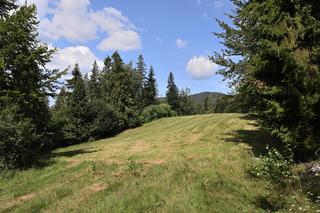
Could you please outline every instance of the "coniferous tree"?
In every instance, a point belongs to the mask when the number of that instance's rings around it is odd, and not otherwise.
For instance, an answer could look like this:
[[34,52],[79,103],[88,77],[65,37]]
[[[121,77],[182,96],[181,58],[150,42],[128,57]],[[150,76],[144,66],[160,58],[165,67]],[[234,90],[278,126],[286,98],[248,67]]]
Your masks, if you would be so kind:
[[132,84],[132,78],[133,70],[131,66],[126,66],[123,62],[117,51],[112,56],[112,66],[109,77],[110,87],[110,100],[113,106],[123,115],[124,121],[128,126],[132,126],[134,122],[132,119],[134,118],[137,111],[136,92]]
[[174,77],[172,72],[169,73],[167,89],[166,98],[167,103],[171,106],[172,110],[176,111],[178,114],[180,106],[179,96],[179,92],[178,88],[175,83],[174,81]]
[[68,116],[70,121],[67,132],[68,132],[68,139],[71,143],[83,141],[87,139],[88,135],[87,122],[88,122],[87,117],[87,102],[88,102],[86,89],[85,82],[81,74],[78,64],[76,64],[72,72],[73,78],[69,82],[69,87],[73,89],[68,98],[67,107]]
[[[23,5],[19,8],[15,5],[15,1],[3,0],[0,3],[0,81],[1,85],[0,96],[0,114],[8,114],[6,118],[8,125],[0,127],[0,164],[10,167],[25,167],[34,162],[35,158],[39,151],[46,149],[53,142],[51,123],[51,117],[49,111],[47,95],[52,95],[56,87],[53,83],[62,75],[58,70],[50,70],[45,67],[50,60],[55,50],[50,50],[47,45],[39,42],[37,36],[37,27],[36,10],[35,6],[31,6]],[[12,130],[10,125],[15,126]],[[7,113],[4,113],[7,108]]]
[[99,75],[100,75],[98,66],[96,60],[93,64],[93,69],[92,67],[90,79],[88,83],[88,96],[90,101],[95,99],[99,99],[100,97],[100,89]]
[[72,71],[72,78],[68,80],[67,81],[67,88],[73,90],[76,84],[76,83],[82,79],[82,75],[80,71],[80,68],[78,63],[76,63]]
[[144,89],[144,93],[143,94],[145,101],[146,106],[150,106],[151,105],[156,104],[157,90],[156,80],[154,76],[154,70],[152,66],[151,65],[149,72],[148,77],[147,77]]
[[146,64],[145,64],[143,56],[141,54],[138,56],[138,60],[136,65],[135,77],[135,83],[134,81],[136,91],[137,99],[139,99],[139,106],[140,108],[144,108],[147,104],[147,101],[144,93],[145,91],[144,89],[146,85]]
[[[318,0],[301,1],[273,0],[257,1],[259,0],[246,1],[232,0],[236,7],[236,14],[231,16],[235,27],[231,27],[222,21],[218,21],[224,32],[215,34],[222,39],[226,49],[212,57],[212,61],[223,67],[219,73],[234,80],[233,85],[244,97],[248,99],[258,112],[264,124],[274,136],[287,144],[290,144],[298,159],[304,159],[315,156],[315,151],[320,148],[319,138],[320,134],[320,64],[319,60],[320,56],[320,28],[319,4]],[[242,60],[232,60],[240,56]]]

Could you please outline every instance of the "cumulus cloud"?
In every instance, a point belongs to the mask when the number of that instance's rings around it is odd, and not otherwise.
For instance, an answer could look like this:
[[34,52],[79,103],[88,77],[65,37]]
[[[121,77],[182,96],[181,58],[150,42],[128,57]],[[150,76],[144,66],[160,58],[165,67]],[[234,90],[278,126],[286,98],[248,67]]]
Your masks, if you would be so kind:
[[97,24],[101,31],[108,33],[108,37],[103,40],[98,46],[99,49],[103,51],[114,50],[121,50],[126,51],[133,50],[141,48],[141,40],[139,34],[135,30],[134,25],[129,21],[128,17],[122,15],[121,11],[111,7],[106,7],[102,11],[96,12],[91,14],[91,18],[93,22]]
[[180,38],[177,38],[176,43],[176,44],[179,48],[183,48],[187,46],[188,42],[189,41],[186,41]]
[[207,79],[213,76],[217,70],[218,69],[218,65],[211,62],[208,57],[202,56],[195,56],[188,61],[186,69],[188,69],[187,70],[193,78],[198,79]]
[[[134,26],[127,17],[122,14],[122,12],[112,7],[106,7],[101,10],[95,11],[91,8],[90,0],[77,0],[76,3],[72,0],[60,0],[56,1],[52,0],[30,0],[27,2],[36,4],[38,8],[40,21],[39,28],[40,37],[49,41],[56,41],[60,39],[65,39],[69,41],[77,41],[84,42],[95,39],[101,39],[101,41],[97,48],[104,51],[113,50],[120,50],[127,51],[141,48],[141,38]],[[105,35],[105,38],[99,38],[99,35]],[[21,4],[24,0],[20,0]]]
[[[58,50],[57,54],[55,54],[52,60],[47,66],[48,69],[58,69],[63,70],[69,67],[72,69],[76,63],[78,63],[81,71],[83,74],[91,71],[93,62],[96,60],[98,64],[98,65],[101,69],[103,65],[103,62],[97,58],[91,50],[86,46],[70,46],[72,47],[61,48],[63,49],[58,49]],[[68,78],[70,75],[70,71],[69,73],[66,77]]]
[[53,41],[63,38],[68,40],[75,41],[84,41],[91,40],[97,38],[96,31],[97,33],[97,26],[90,19],[89,11],[90,1],[88,0],[77,0],[77,3],[71,0],[61,0],[56,4],[52,14],[49,14],[53,17],[48,18],[47,16],[41,19],[39,27],[40,32],[40,36]]

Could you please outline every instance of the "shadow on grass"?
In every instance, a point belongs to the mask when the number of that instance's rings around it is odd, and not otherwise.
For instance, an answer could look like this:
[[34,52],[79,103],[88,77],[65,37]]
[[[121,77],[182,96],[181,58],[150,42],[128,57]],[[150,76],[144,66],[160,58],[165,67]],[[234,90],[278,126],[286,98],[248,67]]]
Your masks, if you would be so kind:
[[54,152],[49,155],[50,158],[61,157],[72,157],[77,155],[86,154],[97,152],[97,150],[89,148],[83,148],[85,149],[80,149],[67,151],[59,152]]
[[[258,122],[251,122],[250,125],[251,125],[258,128],[257,129],[251,130],[246,130],[242,129],[236,130],[233,132],[227,135],[227,136],[229,136],[224,139],[226,142],[239,143],[243,143],[247,144],[251,147],[250,149],[255,157],[259,157],[266,154],[266,146],[269,145],[274,146],[277,144],[275,139],[265,130],[261,128]],[[256,121],[255,117],[250,115],[246,115],[241,118],[252,121]]]
[[58,152],[54,152],[41,156],[38,160],[34,166],[36,168],[43,168],[49,166],[50,166],[56,163],[56,159],[54,158],[61,157],[72,157],[77,155],[93,153],[99,151],[91,148],[85,148],[83,149],[79,149],[67,151]]

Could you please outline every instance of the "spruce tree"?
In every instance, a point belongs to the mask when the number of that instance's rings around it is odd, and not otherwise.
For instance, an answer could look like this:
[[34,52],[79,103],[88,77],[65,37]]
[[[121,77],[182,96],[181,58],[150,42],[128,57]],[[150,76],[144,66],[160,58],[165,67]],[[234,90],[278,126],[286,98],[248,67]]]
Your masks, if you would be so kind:
[[[50,50],[47,45],[38,41],[37,34],[37,25],[36,10],[35,6],[22,5],[19,9],[15,4],[15,1],[3,0],[0,3],[0,90],[0,113],[13,104],[12,110],[9,110],[10,118],[8,116],[8,129],[11,124],[17,128],[10,129],[10,134],[4,125],[0,129],[1,138],[0,141],[0,161],[5,158],[4,164],[10,167],[25,167],[32,163],[39,151],[47,148],[50,143],[54,140],[51,127],[51,117],[49,112],[48,99],[47,95],[53,95],[56,88],[55,83],[62,74],[57,70],[48,70],[45,65],[49,62],[55,50]],[[3,148],[10,147],[10,149]]]
[[68,140],[70,140],[70,143],[81,142],[87,139],[88,135],[87,122],[88,124],[87,113],[87,102],[88,102],[86,89],[85,82],[81,74],[78,64],[76,64],[72,72],[73,78],[69,82],[68,87],[73,88],[68,98],[67,106],[67,110],[70,123],[66,131],[68,135],[67,136]]
[[120,56],[118,52],[115,52],[112,56],[112,65],[111,70],[109,75],[110,93],[110,101],[115,108],[123,115],[124,121],[126,125],[131,126],[135,124],[131,123],[135,116],[136,110],[137,112],[136,91],[134,89],[132,77],[133,71],[133,67],[125,65]]
[[67,81],[67,88],[73,90],[75,86],[78,81],[82,79],[82,75],[80,71],[80,68],[78,63],[76,63],[72,71],[72,78],[68,80]]
[[172,72],[169,73],[168,82],[166,96],[166,100],[167,102],[171,107],[173,111],[179,112],[180,105],[179,96],[179,92],[178,88],[175,83],[174,81],[174,77]]
[[154,76],[155,76],[153,67],[151,65],[146,81],[144,89],[143,98],[144,96],[146,106],[147,106],[151,105],[156,104],[157,90],[156,80]]
[[100,97],[100,88],[99,75],[100,75],[98,66],[96,60],[93,64],[93,67],[92,67],[90,79],[88,83],[88,97],[90,101],[95,99],[99,99]]
[[[212,57],[212,61],[223,67],[219,73],[233,80],[234,88],[249,100],[258,112],[264,124],[276,138],[290,145],[299,159],[304,159],[315,156],[316,151],[320,148],[319,140],[320,136],[320,63],[320,30],[319,2],[315,0],[304,1],[270,0],[261,1],[256,0],[248,1],[232,0],[236,7],[235,14],[228,16],[232,19],[234,27],[230,26],[222,21],[218,21],[224,32],[215,34],[222,39],[226,48]],[[239,59],[239,55],[241,60],[232,60],[235,58]]]
[[143,56],[141,54],[138,56],[138,60],[136,65],[135,77],[135,81],[136,93],[137,97],[139,100],[139,106],[140,108],[144,108],[147,104],[146,102],[147,102],[144,92],[144,88],[146,83],[146,64],[145,64]]

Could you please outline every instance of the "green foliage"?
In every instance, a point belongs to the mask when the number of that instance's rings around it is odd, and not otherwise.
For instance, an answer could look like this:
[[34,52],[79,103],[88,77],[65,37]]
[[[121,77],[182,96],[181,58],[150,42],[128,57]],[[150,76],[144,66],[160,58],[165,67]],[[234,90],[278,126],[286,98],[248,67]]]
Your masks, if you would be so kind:
[[0,116],[0,169],[8,169],[25,168],[33,164],[40,149],[41,143],[41,135],[37,135],[35,126],[30,119],[25,118],[19,114],[18,106],[14,104],[8,104],[6,105],[1,105]]
[[265,127],[269,129],[271,133],[285,143],[291,145],[297,159],[304,160],[315,157],[315,151],[320,148],[319,138],[320,134],[320,73],[319,69],[320,45],[320,26],[319,5],[317,0],[303,1],[272,0],[260,1],[252,1],[232,0],[236,7],[235,14],[229,16],[233,22],[233,28],[222,21],[217,21],[224,32],[215,34],[222,39],[226,48],[221,53],[217,53],[210,59],[222,67],[219,73],[232,80],[231,85],[245,97],[249,97],[250,102],[259,113]]
[[206,97],[204,101],[204,111],[207,113],[213,113],[214,111],[214,103],[212,98],[210,97]]
[[146,106],[148,106],[156,104],[157,100],[156,101],[157,93],[157,88],[155,76],[153,67],[151,65],[149,72],[143,91],[143,98]]
[[219,97],[214,104],[214,112],[219,113],[247,113],[250,111],[249,108],[248,103],[245,101],[243,96],[239,94],[235,94],[237,95],[228,95]]
[[268,147],[267,145],[267,154],[262,158],[262,162],[261,164],[257,166],[252,168],[251,173],[253,176],[266,178],[267,180],[273,184],[278,184],[283,185],[287,183],[291,180],[295,178],[295,177],[291,171],[291,166],[293,162],[293,154],[291,149],[287,148],[285,154],[280,153],[277,149]]
[[177,115],[177,113],[173,111],[169,105],[165,104],[161,104],[157,105],[152,105],[145,108],[142,112],[140,116],[142,121],[145,123],[148,122],[161,118],[168,117],[172,117]]
[[56,70],[45,69],[45,65],[49,62],[55,50],[49,49],[47,45],[39,42],[37,35],[37,25],[36,10],[35,6],[31,6],[23,5],[19,7],[15,6],[15,1],[3,0],[0,3],[0,84],[1,126],[1,153],[2,162],[6,168],[25,168],[32,165],[40,151],[47,150],[52,147],[55,134],[52,130],[54,130],[51,120],[48,103],[48,96],[53,95],[57,87],[55,83],[63,73]]
[[188,88],[184,89],[182,89],[179,94],[179,99],[178,97],[179,104],[179,108],[177,109],[177,113],[180,115],[191,115],[196,114],[196,109],[194,101],[191,99],[190,94],[190,89]]
[[172,72],[169,73],[167,89],[166,98],[167,103],[169,104],[174,111],[179,111],[180,106],[179,99],[179,91],[177,86],[176,85],[174,81],[174,77]]

